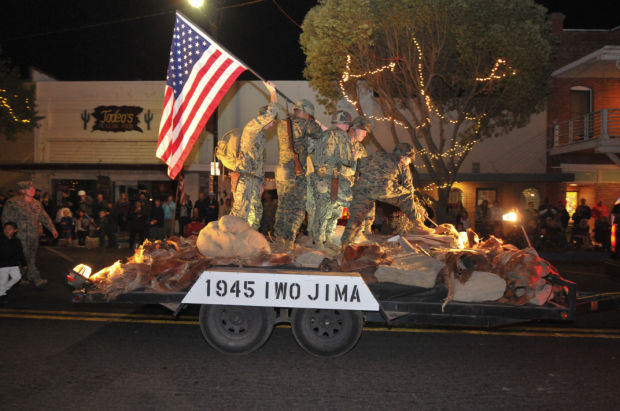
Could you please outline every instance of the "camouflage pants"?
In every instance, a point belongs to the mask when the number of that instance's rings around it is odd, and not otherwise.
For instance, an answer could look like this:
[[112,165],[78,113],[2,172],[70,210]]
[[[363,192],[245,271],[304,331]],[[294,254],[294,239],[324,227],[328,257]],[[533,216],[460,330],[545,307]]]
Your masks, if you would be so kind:
[[310,234],[313,235],[312,227],[314,227],[315,223],[315,216],[316,204],[315,195],[316,197],[315,188],[315,174],[311,174],[306,176],[306,204],[305,204],[307,216],[307,229]]
[[338,180],[338,193],[336,202],[333,203],[333,207],[330,215],[329,215],[325,230],[327,240],[331,237],[335,231],[338,220],[342,215],[343,210],[345,207],[349,207],[352,199],[352,190],[350,181],[342,176],[340,176]]
[[331,186],[331,177],[327,178],[324,178],[314,175],[313,180],[314,184],[313,185],[314,211],[311,225],[309,221],[309,230],[311,231],[314,241],[321,243],[325,242],[331,233],[328,230],[328,225],[332,218],[332,214],[336,212],[335,208],[335,204],[331,199],[330,184]]
[[34,283],[41,279],[40,273],[36,266],[35,261],[39,246],[39,237],[38,233],[30,235],[17,235],[22,244],[23,252],[28,268],[25,274],[24,278]]
[[306,177],[302,175],[294,179],[282,180],[276,180],[276,185],[278,196],[278,206],[275,217],[274,232],[275,236],[294,242],[298,231],[304,219],[306,203]]
[[[339,185],[338,200],[334,204],[331,215],[327,223],[326,234],[328,239],[334,234],[338,220],[342,215],[344,208],[350,208],[352,201],[352,187],[348,180],[341,178]],[[373,207],[362,224],[361,232],[372,233],[371,227],[375,217],[375,207],[373,201]]]
[[[368,234],[372,234],[372,225],[375,219],[376,205],[374,201],[373,200],[373,205],[365,220],[363,222],[361,228],[361,232],[364,233]],[[349,208],[349,212],[350,214],[350,210]]]
[[357,189],[353,188],[353,200],[349,209],[350,215],[341,240],[343,245],[353,243],[358,234],[362,231],[364,225],[368,223],[366,221],[372,211],[374,215],[375,204],[375,200],[381,201],[398,207],[404,213],[414,222],[417,218],[417,212],[416,201],[413,194],[404,194],[392,197],[382,196],[375,198],[363,189]]
[[261,190],[262,181],[257,177],[246,174],[241,174],[238,181],[234,195],[234,202],[230,214],[245,219],[253,229],[258,230],[263,213],[263,209],[260,190]]

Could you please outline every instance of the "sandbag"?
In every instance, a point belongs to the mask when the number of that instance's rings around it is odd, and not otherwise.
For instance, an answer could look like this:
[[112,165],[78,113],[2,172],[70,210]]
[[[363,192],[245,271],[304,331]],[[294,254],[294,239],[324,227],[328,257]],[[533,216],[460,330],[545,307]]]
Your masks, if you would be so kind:
[[232,258],[253,258],[260,254],[267,254],[271,253],[270,245],[264,236],[250,227],[245,220],[235,216],[226,215],[221,217],[218,221],[213,221],[200,231],[196,243],[198,249],[202,255],[211,258],[219,257]]
[[312,250],[299,255],[295,259],[295,263],[299,266],[309,268],[318,268],[322,261],[326,258],[330,258],[330,256],[318,250]]
[[473,302],[496,301],[502,297],[506,288],[506,281],[499,276],[493,273],[480,271],[474,271],[465,283],[455,279],[453,281],[453,293],[452,300],[463,302]]
[[379,282],[391,282],[399,284],[426,288],[430,288],[434,287],[438,273],[443,269],[444,263],[432,257],[421,254],[408,254],[401,257],[394,257],[391,265],[380,265],[375,273],[375,276]]

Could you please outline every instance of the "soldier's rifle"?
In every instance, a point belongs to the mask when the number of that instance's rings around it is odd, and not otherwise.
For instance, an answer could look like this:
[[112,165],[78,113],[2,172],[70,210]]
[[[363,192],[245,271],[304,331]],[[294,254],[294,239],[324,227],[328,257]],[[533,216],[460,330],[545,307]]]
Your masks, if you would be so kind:
[[295,151],[293,143],[293,139],[292,124],[291,116],[288,109],[288,98],[287,100],[287,116],[286,120],[287,130],[287,139],[289,148],[292,154],[295,168],[295,175],[298,176],[302,175],[303,171],[298,155]]

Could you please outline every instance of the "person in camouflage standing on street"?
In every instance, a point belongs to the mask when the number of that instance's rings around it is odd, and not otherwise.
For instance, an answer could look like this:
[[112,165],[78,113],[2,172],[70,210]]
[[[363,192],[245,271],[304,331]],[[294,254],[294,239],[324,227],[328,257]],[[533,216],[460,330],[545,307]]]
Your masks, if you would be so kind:
[[[304,219],[307,192],[306,181],[308,149],[309,139],[317,140],[320,136],[322,131],[320,124],[314,120],[314,107],[306,98],[297,102],[294,107],[294,114],[290,121],[292,135],[290,137],[287,121],[279,121],[277,131],[279,146],[279,164],[276,169],[275,176],[278,195],[278,206],[275,217],[274,232],[276,243],[280,243],[287,248],[291,248],[294,244],[297,233]],[[301,169],[301,174],[296,176],[294,154],[297,155]],[[293,151],[291,150],[291,139]]]
[[[362,143],[370,129],[370,124],[364,117],[358,116],[352,122],[347,132],[350,139],[354,163],[353,168],[349,170],[344,174],[339,176],[338,197],[334,205],[333,211],[327,225],[327,232],[333,234],[337,225],[338,220],[342,214],[344,207],[349,208],[352,198],[352,189],[354,182],[357,160],[367,157],[367,151]],[[368,233],[372,233],[371,227],[375,214],[375,208],[373,208],[364,222],[362,232]],[[330,237],[327,241],[330,242]]]
[[[328,224],[332,216],[338,196],[339,184],[339,177],[353,174],[354,162],[350,139],[346,132],[351,121],[351,115],[345,111],[337,111],[332,118],[333,126],[322,133],[320,139],[316,141],[314,149],[314,166],[315,172],[312,178],[312,188],[315,205],[313,220],[308,222],[315,244],[321,249],[332,233],[328,229]],[[336,220],[341,216],[337,215]]]
[[[59,236],[52,221],[39,201],[33,198],[36,190],[31,181],[23,181],[18,183],[20,194],[9,199],[5,204],[2,214],[2,224],[11,221],[16,222],[18,231],[17,236],[22,243],[23,251],[28,266],[27,275],[27,281],[32,282],[35,286],[39,287],[47,283],[47,279],[42,279],[38,270],[35,264],[36,256],[38,250],[40,233],[39,230],[39,222],[43,224],[52,234],[55,239]],[[21,283],[27,283],[24,279]]]
[[342,248],[354,242],[362,227],[364,221],[373,207],[376,200],[384,202],[399,207],[408,217],[413,222],[423,222],[426,216],[425,210],[418,202],[415,196],[411,173],[409,166],[415,157],[415,152],[409,143],[399,143],[391,154],[382,151],[360,160],[357,165],[355,184],[353,188],[353,199],[351,203],[350,216],[342,237]]
[[263,82],[270,93],[270,104],[259,109],[258,116],[247,123],[243,130],[239,144],[239,162],[236,171],[240,173],[234,194],[234,201],[230,214],[245,219],[251,227],[258,231],[263,210],[261,201],[262,185],[264,181],[265,139],[264,131],[274,125],[277,114],[277,98],[275,86],[272,82]]

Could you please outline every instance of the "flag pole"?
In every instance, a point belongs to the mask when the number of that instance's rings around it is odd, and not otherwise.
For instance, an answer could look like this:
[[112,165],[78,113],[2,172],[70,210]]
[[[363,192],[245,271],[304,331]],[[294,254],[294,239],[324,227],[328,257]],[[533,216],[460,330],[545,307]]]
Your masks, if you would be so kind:
[[[267,81],[259,74],[248,65],[240,59],[234,54],[220,44],[213,40],[211,36],[203,29],[198,26],[182,13],[177,10],[176,14],[180,17],[189,25],[195,30],[199,32],[209,39],[212,43],[216,43],[219,47],[227,53],[233,58],[239,62],[250,72],[263,82]],[[284,98],[288,102],[294,104],[294,101],[287,96],[276,88],[276,92]]]
[[[180,172],[179,175],[179,180],[177,183],[175,198],[173,210],[173,215],[171,231],[171,236],[174,236],[175,229],[176,211],[178,203],[179,191],[179,189],[181,185],[181,181],[183,181],[183,186],[184,184],[183,176]],[[182,237],[183,234],[179,232],[179,237]]]

